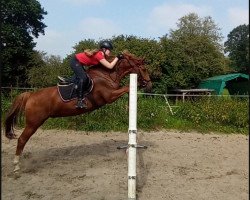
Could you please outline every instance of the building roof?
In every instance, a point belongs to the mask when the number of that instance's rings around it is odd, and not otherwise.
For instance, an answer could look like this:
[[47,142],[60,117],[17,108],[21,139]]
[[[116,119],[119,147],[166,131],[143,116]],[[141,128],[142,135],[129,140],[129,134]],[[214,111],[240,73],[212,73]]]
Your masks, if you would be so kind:
[[248,75],[241,73],[235,73],[233,74],[229,74],[216,76],[205,79],[202,81],[213,81],[217,80],[222,81],[227,81],[241,77],[242,78],[249,79],[249,75]]
[[[232,74],[228,74],[224,75],[216,76],[202,80],[198,87],[199,88],[213,89],[215,90],[217,94],[222,94],[223,89],[226,87],[227,83],[227,82],[235,80],[234,81],[236,82],[245,81],[245,82],[249,80],[249,75],[248,75],[241,73],[236,73]],[[239,91],[240,90],[240,86],[238,86]]]

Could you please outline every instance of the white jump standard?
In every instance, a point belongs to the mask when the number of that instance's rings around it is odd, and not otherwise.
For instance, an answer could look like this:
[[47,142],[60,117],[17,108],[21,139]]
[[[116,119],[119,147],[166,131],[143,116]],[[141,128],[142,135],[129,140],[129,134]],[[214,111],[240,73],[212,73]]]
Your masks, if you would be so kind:
[[128,152],[128,200],[136,200],[136,149],[139,148],[146,148],[148,147],[144,146],[137,145],[137,74],[130,74],[130,80],[129,101],[129,128],[128,132],[129,134],[129,138],[128,145],[117,148],[120,149],[127,148]]

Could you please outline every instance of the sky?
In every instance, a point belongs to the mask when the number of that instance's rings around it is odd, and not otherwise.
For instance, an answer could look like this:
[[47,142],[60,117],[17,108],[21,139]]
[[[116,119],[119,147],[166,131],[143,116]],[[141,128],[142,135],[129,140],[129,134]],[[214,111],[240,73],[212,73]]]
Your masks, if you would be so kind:
[[99,41],[103,39],[109,39],[115,36],[122,35],[133,35],[141,38],[156,39],[169,33],[170,29],[175,30],[180,18],[190,13],[196,13],[201,18],[210,16],[218,27],[221,29],[220,31],[224,37],[225,42],[227,39],[227,35],[235,28],[240,25],[249,24],[249,0],[160,0],[71,0],[38,0],[44,9],[48,14],[44,16],[43,23],[47,26],[45,29],[45,35],[41,35],[34,40],[37,44],[35,49],[41,51],[45,52],[49,55],[57,55],[63,58],[70,54],[74,51],[73,47],[81,41],[87,39],[93,39]]

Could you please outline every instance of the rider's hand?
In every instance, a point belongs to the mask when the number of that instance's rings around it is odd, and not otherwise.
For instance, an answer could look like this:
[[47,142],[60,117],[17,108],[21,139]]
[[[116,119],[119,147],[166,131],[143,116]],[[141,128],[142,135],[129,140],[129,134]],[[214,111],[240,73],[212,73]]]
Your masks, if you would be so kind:
[[120,53],[116,56],[118,59],[119,60],[124,58],[124,57],[122,53]]

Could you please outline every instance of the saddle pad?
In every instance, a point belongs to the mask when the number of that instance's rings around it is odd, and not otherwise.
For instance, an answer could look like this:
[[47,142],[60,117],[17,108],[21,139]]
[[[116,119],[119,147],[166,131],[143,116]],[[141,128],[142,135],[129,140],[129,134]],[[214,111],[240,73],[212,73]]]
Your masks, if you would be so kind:
[[[58,84],[57,86],[59,94],[61,98],[64,102],[70,101],[76,98],[77,98],[77,85],[75,83],[71,83],[67,85],[62,85]],[[88,85],[87,85],[85,90],[83,91],[83,95],[85,96],[91,92],[93,88],[93,80],[91,79],[89,79]]]
[[77,98],[77,94],[76,90],[77,92],[76,85],[73,83],[72,83],[68,85],[57,85],[58,91],[62,100],[65,101],[69,101],[74,99]]

